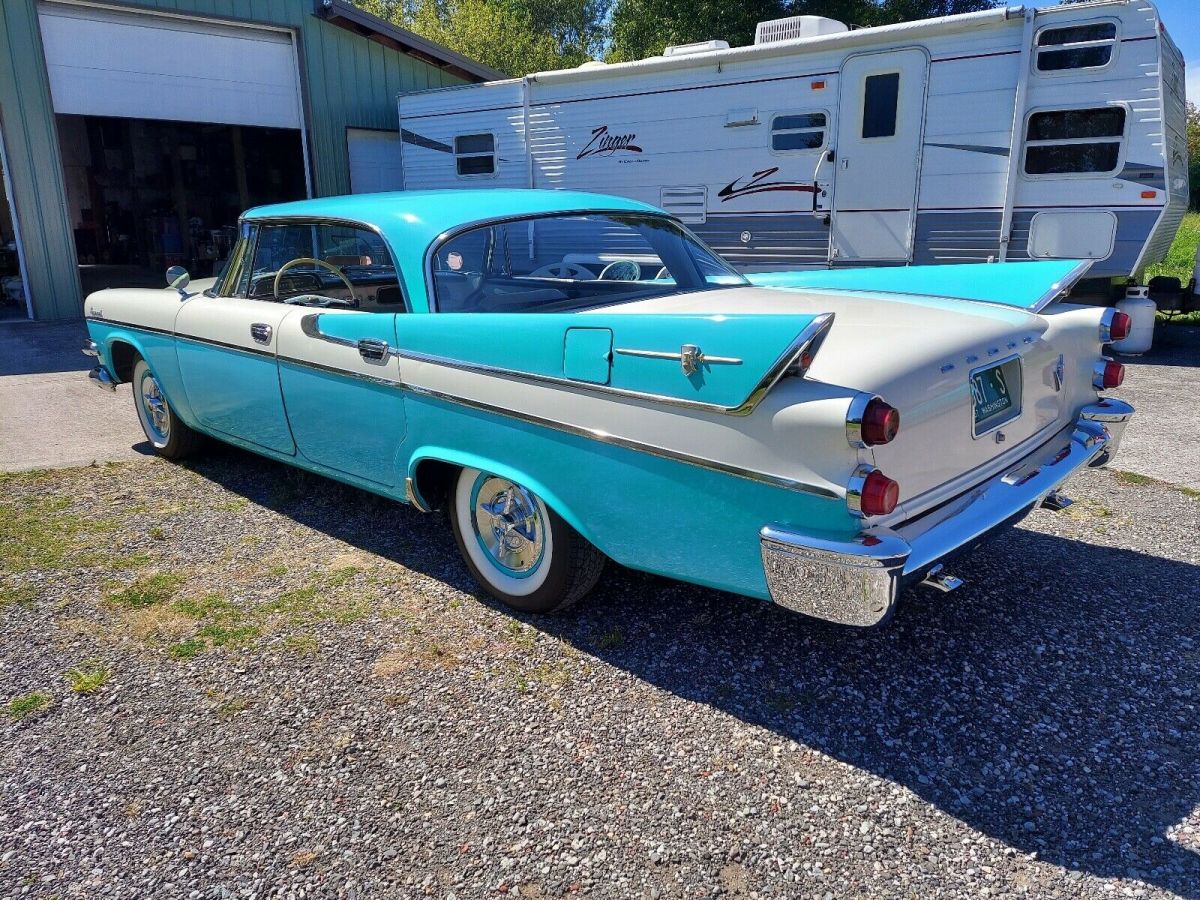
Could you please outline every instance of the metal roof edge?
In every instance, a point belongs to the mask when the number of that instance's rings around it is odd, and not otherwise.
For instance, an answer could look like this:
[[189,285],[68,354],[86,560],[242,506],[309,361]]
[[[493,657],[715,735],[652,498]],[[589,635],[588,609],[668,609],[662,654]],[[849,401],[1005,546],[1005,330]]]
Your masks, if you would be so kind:
[[435,66],[475,82],[486,82],[508,78],[505,74],[467,57],[413,32],[393,24],[358,7],[348,0],[314,0],[314,16],[336,26],[345,28],[370,39],[374,38],[385,44]]

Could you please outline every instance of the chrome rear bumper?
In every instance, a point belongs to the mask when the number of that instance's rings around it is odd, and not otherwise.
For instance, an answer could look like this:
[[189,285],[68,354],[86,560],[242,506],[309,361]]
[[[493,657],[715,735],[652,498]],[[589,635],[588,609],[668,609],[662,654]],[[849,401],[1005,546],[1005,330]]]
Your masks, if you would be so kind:
[[819,618],[847,625],[876,626],[890,616],[902,587],[920,580],[938,563],[967,549],[996,531],[1015,524],[1080,468],[1105,464],[1114,454],[1133,408],[1121,400],[1104,399],[1083,409],[1076,421],[1014,466],[934,510],[894,528],[868,528],[849,541],[830,541],[766,526],[760,532],[760,546],[768,588],[774,603]]

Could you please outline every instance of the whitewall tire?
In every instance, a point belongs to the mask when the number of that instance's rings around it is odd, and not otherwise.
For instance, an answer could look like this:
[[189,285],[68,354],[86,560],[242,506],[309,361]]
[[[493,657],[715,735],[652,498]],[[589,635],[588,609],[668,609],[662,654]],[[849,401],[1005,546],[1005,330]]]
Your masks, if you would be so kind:
[[466,467],[459,472],[450,506],[450,516],[458,547],[472,576],[490,595],[513,608],[528,612],[551,612],[563,609],[584,596],[595,584],[604,565],[604,556],[567,524],[534,493],[510,479]]
[[200,442],[200,435],[180,420],[171,408],[156,377],[143,359],[137,359],[132,375],[133,398],[139,421],[148,441],[154,448],[157,455],[172,459],[182,458],[191,453]]

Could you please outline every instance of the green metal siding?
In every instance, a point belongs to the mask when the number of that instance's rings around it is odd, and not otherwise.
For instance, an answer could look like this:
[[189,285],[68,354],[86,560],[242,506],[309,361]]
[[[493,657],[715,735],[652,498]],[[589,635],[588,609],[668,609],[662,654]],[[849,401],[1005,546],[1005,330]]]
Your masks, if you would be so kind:
[[78,318],[81,311],[80,285],[76,265],[72,228],[67,212],[63,171],[35,3],[31,0],[3,0],[0,4],[0,134],[3,138],[13,195],[9,200],[22,245],[28,286],[36,319],[55,320]]
[[[461,78],[314,16],[314,0],[124,0],[122,7],[292,28],[297,37],[313,189],[318,196],[350,192],[346,137],[346,128],[398,129],[396,98],[400,92],[461,83]],[[37,15],[37,0],[1,0],[0,5],[0,120],[14,193],[10,200],[22,241],[35,318],[47,320],[78,318],[81,306],[71,227],[67,214],[62,165]]]

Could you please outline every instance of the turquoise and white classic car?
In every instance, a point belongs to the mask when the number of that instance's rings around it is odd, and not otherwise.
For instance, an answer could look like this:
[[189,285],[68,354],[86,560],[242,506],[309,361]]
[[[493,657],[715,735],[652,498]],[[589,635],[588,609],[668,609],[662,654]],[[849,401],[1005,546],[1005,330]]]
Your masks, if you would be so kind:
[[86,314],[99,385],[132,382],[136,410],[149,442],[168,459],[194,451],[203,434],[427,510],[447,510],[465,565],[487,593],[520,610],[548,613],[578,600],[594,586],[606,561],[776,603],[822,619],[863,626],[885,621],[906,585],[956,586],[945,561],[1040,505],[1063,506],[1059,487],[1075,470],[1109,460],[1133,409],[1100,393],[1121,383],[1122,367],[1103,352],[1129,328],[1121,312],[1063,303],[1060,296],[1087,268],[1073,261],[739,275],[673,217],[636,201],[582,193],[490,190],[382,194],[324,198],[254,209],[241,219],[239,240],[221,277],[191,285],[182,269],[168,272],[169,289],[107,289],[87,297]]

